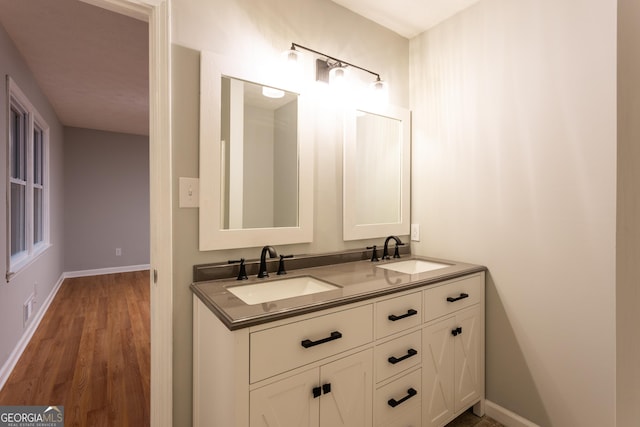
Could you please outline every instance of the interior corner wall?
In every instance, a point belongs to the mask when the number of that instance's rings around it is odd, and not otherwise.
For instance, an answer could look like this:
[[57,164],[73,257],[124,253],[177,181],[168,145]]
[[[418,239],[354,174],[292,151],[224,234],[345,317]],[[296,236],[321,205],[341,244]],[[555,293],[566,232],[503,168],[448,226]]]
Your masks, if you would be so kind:
[[420,223],[422,240],[414,246],[416,253],[486,265],[489,269],[486,294],[486,399],[539,425],[595,427],[615,425],[616,382],[616,0],[565,0],[558,2],[531,0],[483,0],[411,41],[410,60],[413,139],[412,221]]
[[[65,271],[69,272],[145,265],[149,264],[150,251],[149,198],[149,138],[144,136],[69,127],[64,127],[64,181],[66,198],[65,203]],[[116,248],[121,249],[121,255],[116,255]]]
[[618,0],[618,193],[617,238],[617,296],[616,303],[617,325],[617,348],[616,417],[617,427],[636,425],[640,419],[640,346],[640,283],[640,269],[638,263],[640,256],[640,169],[640,82],[640,30],[637,24],[640,20],[640,4],[635,0]]
[[[0,213],[0,267],[3,277],[0,282],[0,375],[11,354],[19,343],[28,325],[23,325],[23,304],[31,294],[36,293],[35,310],[40,310],[43,304],[51,294],[61,278],[63,271],[63,215],[64,203],[63,178],[63,130],[52,107],[40,89],[27,65],[1,25],[0,28],[0,77],[2,81],[0,91],[0,163],[2,171],[0,175],[0,198],[2,205]],[[51,246],[31,264],[23,269],[7,283],[3,278],[6,271],[7,249],[6,211],[4,202],[7,196],[6,167],[7,163],[7,101],[6,76],[10,76],[24,93],[49,126],[49,158],[50,238]]]

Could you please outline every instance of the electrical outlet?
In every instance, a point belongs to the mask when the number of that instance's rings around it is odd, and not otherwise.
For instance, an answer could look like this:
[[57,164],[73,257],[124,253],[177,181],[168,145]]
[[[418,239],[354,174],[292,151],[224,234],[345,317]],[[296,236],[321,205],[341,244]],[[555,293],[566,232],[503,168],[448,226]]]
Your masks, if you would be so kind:
[[35,295],[31,294],[27,300],[23,305],[23,327],[26,327],[33,313],[34,306],[35,302]]
[[121,256],[122,254],[122,249],[120,248],[116,248],[115,251],[115,255],[117,256]]
[[411,233],[410,237],[411,241],[420,241],[420,228],[419,224],[411,224]]

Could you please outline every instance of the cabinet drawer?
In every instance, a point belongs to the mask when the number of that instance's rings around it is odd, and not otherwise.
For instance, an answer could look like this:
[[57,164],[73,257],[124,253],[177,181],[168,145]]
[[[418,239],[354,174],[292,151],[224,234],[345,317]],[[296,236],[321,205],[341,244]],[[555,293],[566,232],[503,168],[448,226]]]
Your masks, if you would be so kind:
[[376,338],[384,337],[420,324],[422,319],[422,300],[420,291],[411,294],[389,299],[376,303]]
[[401,414],[397,417],[384,423],[377,423],[376,427],[418,427],[422,426],[422,417],[421,410],[419,405],[415,405],[411,408],[408,408]]
[[385,343],[377,346],[374,353],[374,359],[376,374],[376,382],[379,382],[403,371],[420,364],[422,357],[421,332],[419,330],[410,334],[399,337]]
[[419,369],[377,389],[374,399],[375,426],[387,426],[394,425],[400,419],[412,419],[419,415],[421,411],[422,390],[421,383],[421,370]]
[[482,275],[474,275],[457,281],[451,282],[445,285],[432,288],[424,291],[425,322],[454,312],[458,310],[472,305],[478,303],[482,300],[484,292],[484,283]]
[[253,383],[288,370],[304,365],[361,345],[371,342],[373,337],[372,324],[372,304],[358,307],[255,332],[250,334],[250,382]]

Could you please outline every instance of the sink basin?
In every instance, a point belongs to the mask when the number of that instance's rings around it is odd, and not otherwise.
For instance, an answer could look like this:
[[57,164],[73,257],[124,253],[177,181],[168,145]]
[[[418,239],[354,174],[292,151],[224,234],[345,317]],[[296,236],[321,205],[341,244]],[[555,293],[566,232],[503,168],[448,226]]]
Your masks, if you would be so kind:
[[249,285],[241,285],[229,287],[226,289],[247,304],[251,305],[300,296],[307,295],[338,289],[339,287],[310,276],[303,276],[262,282]]
[[393,262],[388,264],[378,265],[377,267],[394,271],[407,274],[417,274],[430,271],[448,267],[451,265],[449,264],[440,263],[421,260],[408,260],[404,261]]

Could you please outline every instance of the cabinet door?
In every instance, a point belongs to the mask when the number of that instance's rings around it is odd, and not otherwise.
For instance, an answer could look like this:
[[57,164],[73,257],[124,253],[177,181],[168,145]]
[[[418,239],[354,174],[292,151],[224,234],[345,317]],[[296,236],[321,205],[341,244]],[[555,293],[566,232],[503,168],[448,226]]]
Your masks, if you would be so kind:
[[423,426],[427,427],[444,425],[445,422],[454,416],[454,338],[451,331],[456,328],[456,318],[451,316],[431,324],[423,329],[423,388],[424,392],[423,409]]
[[313,397],[313,389],[318,386],[318,369],[314,368],[250,392],[250,427],[319,427],[319,399]]
[[[373,357],[371,348],[320,367],[320,375],[323,392],[320,402],[320,426],[325,427],[370,427],[372,423],[372,389]],[[330,384],[330,391],[325,390]]]
[[479,376],[481,372],[480,361],[480,339],[482,332],[481,327],[480,306],[475,306],[456,313],[456,326],[461,332],[454,338],[455,348],[455,366],[454,370],[455,386],[455,402],[454,407],[456,412],[460,410],[468,407],[478,399],[481,394],[481,382]]

